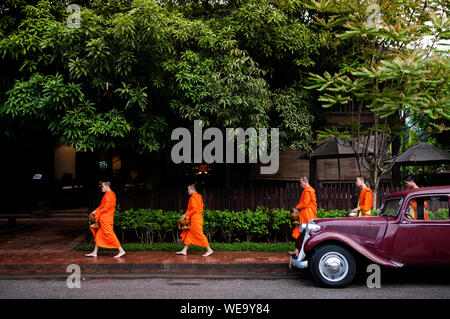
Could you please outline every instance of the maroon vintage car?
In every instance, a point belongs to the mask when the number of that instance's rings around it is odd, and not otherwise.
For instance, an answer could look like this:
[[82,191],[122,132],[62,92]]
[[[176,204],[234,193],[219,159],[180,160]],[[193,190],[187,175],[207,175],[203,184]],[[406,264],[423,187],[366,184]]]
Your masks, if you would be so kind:
[[388,195],[380,208],[378,216],[364,217],[324,219],[316,219],[307,224],[300,224],[301,235],[297,240],[296,245],[300,250],[298,257],[291,257],[291,265],[298,268],[309,268],[315,281],[325,287],[342,287],[348,284],[354,279],[358,264],[373,263],[388,267],[400,268],[406,266],[419,266],[450,265],[450,225],[449,212],[450,186],[438,186],[402,191]]

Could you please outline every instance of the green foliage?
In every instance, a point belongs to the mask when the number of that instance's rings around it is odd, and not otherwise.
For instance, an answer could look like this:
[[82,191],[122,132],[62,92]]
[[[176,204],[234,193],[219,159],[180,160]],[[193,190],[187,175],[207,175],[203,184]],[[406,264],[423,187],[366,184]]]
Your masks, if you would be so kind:
[[[326,34],[326,45],[335,58],[322,72],[310,72],[309,85],[305,87],[316,93],[323,107],[331,110],[344,108],[355,114],[352,120],[339,124],[339,127],[328,128],[320,132],[320,137],[337,137],[348,142],[354,151],[361,174],[363,168],[368,171],[375,190],[375,198],[381,175],[389,173],[393,164],[385,164],[386,155],[396,156],[390,146],[408,133],[409,127],[422,127],[424,132],[439,134],[449,130],[450,103],[449,96],[449,66],[448,43],[442,43],[449,35],[448,3],[442,0],[382,1],[375,2],[354,0],[342,1],[338,0],[316,1],[303,1],[318,29]],[[379,8],[379,23],[372,25],[374,15],[370,8],[373,4]],[[367,123],[368,117],[373,119]]]
[[286,145],[293,149],[302,149],[307,152],[313,152],[309,140],[310,136],[312,136],[312,127],[308,124],[313,122],[314,118],[311,112],[309,111],[310,107],[313,103],[313,101],[308,92],[297,83],[289,88],[277,90],[274,99],[274,106],[278,113],[279,113],[281,122],[284,129],[280,131],[280,140],[291,141],[291,145]]
[[286,210],[282,209],[273,209],[270,213],[271,216],[269,234],[271,235],[268,240],[272,240],[274,243],[280,240],[280,234],[283,236],[281,240],[287,241],[290,235],[289,233],[291,229],[290,218],[290,212]]
[[322,35],[311,29],[305,21],[306,11],[294,1],[282,2],[266,0],[230,3],[216,3],[214,8],[208,4],[201,5],[190,1],[183,2],[145,0],[125,1],[81,1],[81,27],[69,29],[66,22],[69,15],[66,1],[49,1],[7,0],[0,10],[0,45],[0,120],[5,126],[8,137],[24,131],[29,134],[50,132],[56,139],[79,150],[110,149],[126,148],[141,154],[162,151],[169,143],[170,130],[199,118],[206,124],[218,127],[280,127],[281,148],[285,146],[309,150],[312,139],[310,93],[300,86],[317,59]]
[[337,218],[346,217],[348,211],[343,210],[339,210],[325,211],[321,208],[318,208],[317,211],[317,218]]
[[212,241],[213,236],[219,231],[222,222],[219,218],[221,215],[220,211],[214,210],[216,211],[206,209],[203,211],[204,223],[203,228],[204,232],[208,239],[208,241]]
[[[400,1],[379,1],[381,24],[371,27],[368,23],[368,2],[353,1],[329,1],[325,2],[305,1],[319,27],[337,41],[336,50],[341,59],[335,73],[324,72],[323,76],[311,73],[310,78],[312,85],[307,88],[318,90],[321,95],[319,99],[325,108],[345,104],[356,105],[360,103],[382,118],[401,113],[434,125],[437,130],[446,129],[432,124],[433,120],[449,118],[450,106],[448,98],[449,86],[449,56],[436,44],[439,40],[448,38],[449,19],[443,10],[435,10],[443,4],[440,0],[431,1],[415,0],[405,4]],[[425,46],[420,42],[433,34],[433,40],[430,45]],[[340,29],[327,25],[330,21],[342,21]],[[358,58],[354,59],[356,51]]]
[[231,243],[233,239],[236,236],[239,225],[239,216],[235,212],[231,212],[231,211],[226,210],[224,211],[218,211],[218,217],[222,222],[221,226],[222,230],[222,232],[227,243]]
[[131,209],[123,212],[117,211],[115,213],[114,220],[115,226],[123,231],[132,230],[134,231],[138,239],[143,243],[153,243],[156,234],[158,241],[163,241],[167,234],[171,234],[177,228],[177,224],[180,214],[176,212],[164,212],[161,210],[155,210],[139,209],[137,210]]
[[[317,208],[317,218],[342,218],[347,216],[348,211],[346,210],[338,210],[324,211],[324,209],[322,208]],[[379,210],[377,209],[372,209],[371,212],[372,216],[377,216]]]
[[270,220],[270,216],[267,212],[260,208],[256,209],[258,210],[252,211],[248,209],[246,211],[238,213],[237,229],[244,232],[246,235],[246,240],[251,242],[254,235],[261,237],[268,235],[268,224]]
[[280,231],[283,227],[285,225],[290,222],[290,212],[286,210],[280,209],[273,209],[272,212],[272,220],[271,218],[272,224],[272,229],[276,231]]
[[426,210],[428,215],[430,220],[449,220],[449,209],[447,208],[440,208],[442,209],[437,209],[435,212]]
[[[211,210],[205,209],[203,213],[204,222],[203,227],[204,232],[210,242],[215,241],[223,241],[227,243],[240,242],[251,242],[258,241],[277,242],[280,238],[284,241],[290,241],[292,228],[290,218],[290,212],[282,209],[276,209],[270,210],[264,207],[258,207],[255,211],[247,210],[239,212],[224,210]],[[175,243],[179,241],[178,221],[183,212],[142,209],[133,209],[121,211],[117,208],[114,219],[115,227],[123,233],[136,236],[139,242],[144,243],[164,242],[171,241]],[[317,218],[332,218],[345,217],[347,211],[330,211],[326,212],[322,209],[318,209]]]

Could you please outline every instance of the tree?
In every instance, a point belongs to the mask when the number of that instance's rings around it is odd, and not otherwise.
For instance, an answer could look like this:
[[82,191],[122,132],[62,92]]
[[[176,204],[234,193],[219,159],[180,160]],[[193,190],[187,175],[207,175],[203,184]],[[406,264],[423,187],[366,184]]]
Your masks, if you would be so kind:
[[[6,70],[0,94],[0,118],[4,123],[10,136],[22,130],[36,132],[47,128],[56,139],[79,150],[110,149],[125,148],[143,154],[163,151],[169,142],[170,130],[181,125],[192,125],[192,119],[202,119],[205,123],[221,127],[280,127],[282,145],[308,150],[312,139],[310,93],[302,87],[308,71],[314,64],[320,37],[308,29],[302,18],[306,12],[293,1],[229,1],[219,2],[212,6],[204,1],[155,1],[147,0],[125,1],[81,1],[80,28],[68,28],[67,21],[69,15],[65,1],[42,0],[35,3],[17,2],[24,15],[4,33],[0,41],[1,68]],[[284,70],[289,70],[289,76],[283,76]]]
[[[440,121],[449,119],[450,112],[449,95],[449,56],[437,44],[443,39],[448,39],[449,33],[448,8],[442,0],[429,1],[414,0],[409,2],[399,1],[379,1],[375,7],[370,1],[304,1],[305,5],[309,8],[317,27],[328,32],[329,48],[335,51],[341,61],[334,73],[326,72],[322,75],[315,73],[310,74],[311,85],[307,88],[317,90],[321,94],[319,98],[325,108],[329,108],[339,105],[346,105],[357,114],[353,119],[340,128],[334,127],[321,132],[322,137],[336,136],[349,141],[355,153],[359,167],[365,167],[369,172],[374,188],[375,198],[381,175],[390,171],[392,166],[384,163],[388,156],[396,156],[392,152],[392,143],[395,137],[404,135],[409,124],[407,120],[414,119],[418,122],[429,123],[433,129],[442,132],[450,129]],[[366,126],[361,121],[361,113],[364,108],[370,110],[373,117],[373,124]],[[432,36],[432,44],[424,45],[424,38]],[[380,16],[373,15],[379,10]]]

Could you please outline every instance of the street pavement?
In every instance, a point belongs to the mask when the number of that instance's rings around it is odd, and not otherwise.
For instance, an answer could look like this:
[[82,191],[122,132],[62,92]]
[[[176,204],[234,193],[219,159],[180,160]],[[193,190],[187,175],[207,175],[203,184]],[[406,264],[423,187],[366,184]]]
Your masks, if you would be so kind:
[[218,298],[233,299],[304,299],[327,298],[353,299],[358,298],[391,299],[395,298],[410,299],[422,298],[445,299],[450,299],[450,277],[441,275],[411,274],[400,273],[382,274],[380,288],[368,288],[363,277],[344,289],[329,289],[317,287],[307,273],[299,273],[296,278],[264,279],[237,279],[171,278],[140,277],[131,278],[88,278],[80,281],[80,288],[68,288],[66,279],[0,279],[0,299],[19,298],[28,299],[65,298],[72,299],[83,298],[94,299],[115,298],[176,299],[180,298],[199,299],[214,299]]
[[[201,257],[201,252],[195,252],[185,257],[176,255],[172,252],[129,252],[125,257],[118,259],[113,258],[115,251],[102,251],[98,258],[86,258],[83,253],[71,250],[86,238],[86,221],[82,219],[48,219],[37,219],[21,220],[21,224],[26,227],[14,232],[0,233],[0,299],[20,298],[41,299],[53,298],[74,299],[134,298],[163,299],[295,299],[334,298],[348,299],[363,298],[388,299],[399,298],[409,299],[422,298],[450,299],[450,275],[447,269],[381,270],[381,288],[368,288],[364,275],[348,287],[343,289],[326,289],[316,286],[307,271],[289,271],[288,266],[289,259],[286,253],[218,252],[207,258]],[[68,288],[67,277],[75,274],[67,269],[68,265],[80,266],[80,288]]]

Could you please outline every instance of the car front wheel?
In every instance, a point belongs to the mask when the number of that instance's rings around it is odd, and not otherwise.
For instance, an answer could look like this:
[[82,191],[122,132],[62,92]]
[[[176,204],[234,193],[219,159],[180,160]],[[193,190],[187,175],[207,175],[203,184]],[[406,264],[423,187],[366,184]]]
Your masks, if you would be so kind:
[[326,245],[317,249],[313,254],[310,260],[310,270],[315,281],[321,286],[337,288],[346,286],[354,279],[356,272],[356,264],[353,255],[346,249],[337,245]]

